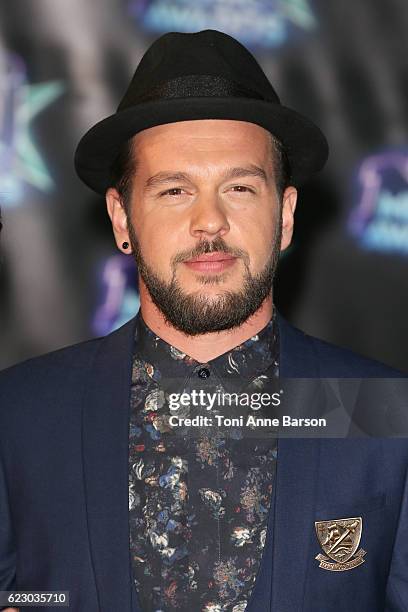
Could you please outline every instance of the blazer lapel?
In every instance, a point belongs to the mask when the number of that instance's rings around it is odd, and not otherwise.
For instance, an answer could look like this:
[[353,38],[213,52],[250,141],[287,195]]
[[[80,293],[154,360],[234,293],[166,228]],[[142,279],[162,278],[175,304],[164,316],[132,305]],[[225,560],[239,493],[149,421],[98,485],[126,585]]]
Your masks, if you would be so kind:
[[131,375],[131,357],[135,318],[123,327],[102,339],[89,375],[83,408],[82,432],[83,438],[83,458],[86,505],[90,547],[100,608],[102,612],[139,610],[137,603],[132,609],[131,596],[132,585],[129,546],[128,493],[128,446],[129,398]]
[[[317,484],[316,475],[318,468],[320,441],[316,439],[282,439],[278,440],[278,456],[276,482],[275,517],[274,525],[271,611],[290,612],[302,610],[307,566],[313,553],[311,547],[313,540],[311,536],[314,532],[314,509],[316,497],[315,490]],[[278,320],[280,339],[280,373],[283,378],[314,378],[319,376],[316,358],[311,343],[305,335],[291,326],[278,314]]]

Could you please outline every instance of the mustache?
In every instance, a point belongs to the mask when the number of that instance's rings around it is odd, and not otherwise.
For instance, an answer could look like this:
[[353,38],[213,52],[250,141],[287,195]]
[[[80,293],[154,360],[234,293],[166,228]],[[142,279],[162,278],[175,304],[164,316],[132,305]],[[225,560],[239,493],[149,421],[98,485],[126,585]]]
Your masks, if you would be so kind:
[[233,248],[229,247],[221,237],[219,237],[213,241],[203,240],[192,250],[181,252],[172,258],[172,261],[174,265],[205,254],[215,252],[223,252],[231,255],[235,257],[243,257],[247,256],[246,252],[240,249]]

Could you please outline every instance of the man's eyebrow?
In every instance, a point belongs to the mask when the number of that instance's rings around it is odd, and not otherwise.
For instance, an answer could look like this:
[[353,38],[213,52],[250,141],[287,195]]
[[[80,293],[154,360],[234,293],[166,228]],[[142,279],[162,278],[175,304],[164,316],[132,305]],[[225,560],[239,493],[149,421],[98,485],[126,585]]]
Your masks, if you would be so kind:
[[[145,191],[150,190],[161,185],[179,181],[192,182],[192,178],[187,173],[179,172],[170,172],[162,171],[150,177],[145,184]],[[223,180],[227,180],[237,178],[243,178],[247,176],[258,177],[266,183],[267,181],[267,175],[264,169],[254,164],[250,164],[249,166],[243,167],[234,167],[227,170],[223,176]]]
[[180,172],[170,172],[162,171],[152,176],[146,181],[145,186],[145,190],[149,190],[166,183],[181,181],[185,181],[189,182],[190,180],[187,174]]
[[227,180],[235,178],[243,178],[248,176],[256,177],[262,179],[266,184],[267,180],[267,175],[264,169],[254,164],[250,164],[249,166],[245,167],[237,167],[229,169],[226,173],[224,178]]

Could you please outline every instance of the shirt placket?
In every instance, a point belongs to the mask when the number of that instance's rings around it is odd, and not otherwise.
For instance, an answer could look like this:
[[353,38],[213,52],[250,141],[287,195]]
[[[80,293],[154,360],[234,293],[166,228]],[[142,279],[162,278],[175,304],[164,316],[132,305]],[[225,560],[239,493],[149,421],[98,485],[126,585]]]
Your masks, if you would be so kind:
[[[212,427],[188,427],[189,447],[189,499],[192,511],[202,503],[199,492],[200,489],[209,489],[220,495],[220,455],[217,447],[216,457],[212,460],[212,464],[202,469],[196,459],[196,445],[200,440],[204,440],[206,432],[213,441],[221,439],[214,421],[214,413],[219,412],[217,409],[207,410],[206,406],[201,404],[197,406],[192,406],[190,414],[192,418],[199,416],[206,416],[213,419]],[[223,393],[225,390],[221,381],[209,363],[201,363],[194,367],[188,381],[188,391],[205,392],[205,398],[210,394]],[[221,540],[221,523],[219,515],[216,519],[215,531],[216,557],[218,562],[222,559]],[[209,564],[201,563],[200,572],[200,585],[199,594],[206,589],[211,578],[211,572],[206,573],[206,568]]]

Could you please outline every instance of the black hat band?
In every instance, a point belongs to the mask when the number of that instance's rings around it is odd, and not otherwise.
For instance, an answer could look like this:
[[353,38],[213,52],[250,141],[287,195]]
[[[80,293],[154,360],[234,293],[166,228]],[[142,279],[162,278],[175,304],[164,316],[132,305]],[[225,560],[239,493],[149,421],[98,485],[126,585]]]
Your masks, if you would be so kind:
[[[137,104],[163,99],[169,99],[195,97],[220,97],[253,98],[259,100],[265,99],[263,96],[251,89],[227,78],[215,75],[187,75],[164,81],[158,84],[144,93],[136,95],[126,95],[117,110],[120,111]],[[275,102],[279,103],[279,99],[276,99]]]

